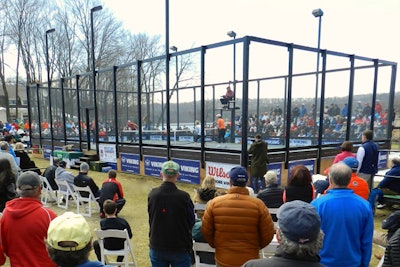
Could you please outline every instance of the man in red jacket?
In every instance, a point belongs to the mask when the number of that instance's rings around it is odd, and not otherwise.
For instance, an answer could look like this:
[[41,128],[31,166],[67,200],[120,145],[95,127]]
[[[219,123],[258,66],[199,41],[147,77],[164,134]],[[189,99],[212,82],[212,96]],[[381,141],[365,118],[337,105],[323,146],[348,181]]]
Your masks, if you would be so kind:
[[45,241],[49,224],[57,215],[51,210],[43,207],[40,198],[42,184],[39,176],[36,172],[28,171],[21,174],[17,180],[17,191],[21,197],[7,202],[6,207],[3,212],[0,224],[1,236],[1,244],[4,250],[5,254],[9,257],[11,266],[16,267],[23,267],[27,266],[34,267],[56,267],[48,255],[46,248]]

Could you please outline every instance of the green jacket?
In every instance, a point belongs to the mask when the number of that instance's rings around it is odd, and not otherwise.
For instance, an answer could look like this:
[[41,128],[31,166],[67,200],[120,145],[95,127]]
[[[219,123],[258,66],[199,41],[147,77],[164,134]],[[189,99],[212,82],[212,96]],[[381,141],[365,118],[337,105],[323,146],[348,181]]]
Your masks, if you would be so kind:
[[252,155],[251,162],[251,176],[254,177],[263,177],[264,175],[267,171],[268,157],[267,152],[268,154],[268,144],[261,140],[260,141],[256,141],[252,143],[248,151]]

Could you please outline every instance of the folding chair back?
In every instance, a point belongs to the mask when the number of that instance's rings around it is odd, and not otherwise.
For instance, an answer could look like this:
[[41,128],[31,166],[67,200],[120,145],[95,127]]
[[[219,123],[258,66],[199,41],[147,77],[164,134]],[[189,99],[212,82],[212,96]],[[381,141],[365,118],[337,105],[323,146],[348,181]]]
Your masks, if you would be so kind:
[[53,190],[51,186],[46,177],[42,176],[40,176],[43,185],[41,193],[41,202],[42,202],[44,206],[48,206],[48,202],[52,200],[56,202],[57,202],[57,195],[55,190]]
[[[137,266],[133,248],[127,229],[121,230],[115,230],[111,229],[109,230],[95,230],[99,243],[101,255],[101,262],[105,264],[117,266],[126,266],[124,267],[133,266]],[[124,239],[124,248],[120,250],[109,250],[104,247],[104,242],[105,238],[119,238]],[[110,261],[107,256],[124,256],[123,262]]]
[[265,247],[261,250],[260,251],[261,257],[263,258],[267,258],[271,256],[275,255],[276,250],[279,244],[276,238],[276,235],[274,235],[273,240]]
[[[73,187],[75,194],[76,197],[77,213],[82,215],[85,216],[91,217],[92,215],[92,210],[94,204],[94,209],[96,212],[99,210],[99,206],[97,200],[94,195],[89,186],[81,187],[74,185]],[[83,211],[82,213],[81,211],[81,207]]]
[[[59,208],[68,209],[69,202],[69,198],[72,197],[76,202],[76,197],[73,190],[69,185],[67,181],[55,179],[55,181],[58,187],[57,201],[57,205]],[[63,197],[65,201],[63,204]]]
[[211,264],[202,263],[200,262],[200,258],[197,254],[197,252],[208,252],[215,253],[215,249],[211,247],[208,243],[203,242],[199,242],[193,241],[193,249],[195,257],[195,267],[214,267],[217,265]]

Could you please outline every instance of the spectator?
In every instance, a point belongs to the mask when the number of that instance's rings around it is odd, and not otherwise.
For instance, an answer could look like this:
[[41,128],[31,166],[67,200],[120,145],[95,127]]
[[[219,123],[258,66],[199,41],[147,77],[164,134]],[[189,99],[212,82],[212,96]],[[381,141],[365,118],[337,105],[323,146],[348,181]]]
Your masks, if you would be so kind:
[[[98,262],[89,261],[89,255],[92,248],[92,236],[90,226],[82,215],[71,212],[65,212],[64,214],[54,219],[50,224],[47,234],[47,247],[48,253],[45,254],[50,256],[53,262],[60,267],[95,267],[108,266]],[[51,266],[42,264],[41,266]]]
[[[201,187],[195,190],[195,194],[193,198],[193,202],[195,203],[206,204],[209,200],[213,199],[217,191],[215,185],[215,178],[209,175],[204,178],[202,182]],[[199,210],[200,211],[196,211],[197,218],[201,218],[203,216],[204,212]]]
[[60,161],[57,168],[56,167],[55,175],[55,179],[58,180],[63,180],[67,182],[72,190],[73,190],[74,181],[74,177],[73,174],[65,169],[67,164],[64,160]]
[[179,176],[179,165],[173,161],[167,161],[162,164],[160,176],[161,175],[163,182],[159,187],[152,189],[148,196],[148,209],[150,232],[149,231],[150,245],[150,259],[153,266],[184,266],[189,267],[191,264],[191,254],[193,242],[191,232],[194,222],[194,208],[193,203],[188,193],[177,188],[176,183]]
[[383,202],[383,198],[384,194],[396,195],[400,194],[400,179],[395,177],[400,177],[400,157],[396,157],[392,159],[392,166],[390,170],[386,173],[383,179],[379,183],[376,188],[372,189],[368,200],[370,203],[372,209],[375,210],[375,202],[377,202],[376,208],[380,209],[386,206]]
[[20,169],[16,162],[15,158],[9,153],[9,145],[8,143],[4,141],[0,141],[0,159],[5,159],[9,161],[10,163],[11,168],[14,175],[17,175],[18,171],[20,171]]
[[400,249],[399,251],[400,243],[400,229],[398,229],[393,235],[388,242],[385,252],[384,261],[382,267],[400,266]]
[[14,149],[13,150],[13,145],[15,141],[15,140],[14,136],[10,134],[7,134],[4,138],[3,140],[8,143],[8,148],[9,152],[13,157],[17,164],[17,162],[16,155]]
[[290,178],[288,184],[285,188],[283,195],[283,201],[288,202],[294,200],[301,200],[309,203],[315,198],[315,194],[314,189],[312,182],[312,177],[310,171],[303,165],[295,165],[290,171]]
[[[272,171],[268,171],[264,176],[265,181],[266,185],[266,188],[257,194],[257,198],[261,199],[267,207],[268,208],[279,208],[283,203],[283,188],[278,185],[277,182],[277,177],[276,172]],[[275,214],[270,215],[272,216],[273,221],[277,221],[277,218]]]
[[14,151],[17,158],[19,158],[19,167],[23,170],[21,171],[27,170],[31,170],[37,172],[40,176],[41,174],[41,173],[40,169],[36,166],[34,161],[31,160],[27,152],[25,151],[24,144],[20,142],[17,142],[15,145],[15,149]]
[[17,191],[20,197],[12,200],[7,203],[2,216],[0,224],[1,230],[1,241],[5,254],[9,257],[11,266],[49,267],[56,266],[51,260],[47,252],[44,240],[47,236],[47,232],[50,221],[57,216],[52,210],[44,207],[40,201],[41,187],[41,181],[38,174],[32,171],[28,171],[21,174],[17,180]]
[[58,158],[53,158],[53,164],[47,167],[44,172],[43,175],[48,181],[53,190],[58,190],[58,187],[55,181],[55,172],[58,166],[59,160]]
[[247,170],[244,167],[238,166],[231,169],[229,173],[230,183],[230,187],[226,195],[215,198],[209,202],[202,220],[202,232],[204,239],[208,242],[210,246],[216,249],[215,259],[218,266],[229,266],[233,267],[240,266],[249,260],[259,258],[259,250],[270,243],[274,235],[274,224],[266,207],[262,201],[258,198],[250,197],[246,185],[248,178]]
[[251,179],[250,184],[253,189],[256,195],[260,189],[264,189],[266,185],[263,176],[267,171],[268,157],[267,152],[268,154],[268,144],[262,140],[261,134],[256,134],[253,142],[247,152],[252,155],[251,160]]
[[[102,219],[100,223],[101,230],[110,230],[108,229],[122,230],[127,229],[129,237],[132,238],[132,232],[129,223],[124,219],[117,216],[117,208],[115,202],[111,200],[106,200],[103,204],[103,210],[105,214],[106,218]],[[119,250],[124,248],[124,240],[116,238],[108,238],[104,240],[104,248],[111,250]],[[98,260],[101,261],[101,255],[99,242],[96,239],[93,243],[94,250]],[[123,262],[124,256],[117,256],[117,262]]]
[[[96,198],[99,197],[99,189],[98,187],[92,178],[88,176],[89,169],[90,169],[89,165],[85,162],[84,162],[80,164],[80,171],[78,175],[74,177],[74,185],[81,187],[84,187],[89,186],[93,194]],[[87,192],[83,192],[81,193],[83,197],[88,197],[88,193]]]
[[[4,159],[0,159],[0,213],[4,210],[6,203],[11,200],[18,197],[17,193],[16,192],[16,178],[15,174],[11,171],[11,166],[8,160]],[[1,257],[1,252],[0,255]]]
[[284,204],[278,209],[278,219],[277,238],[280,245],[277,250],[275,256],[266,259],[250,260],[242,266],[247,267],[278,266],[314,267],[325,266],[319,263],[320,259],[318,252],[322,247],[324,235],[320,228],[321,224],[320,217],[313,206],[305,202],[299,200],[295,200]]
[[127,201],[124,199],[124,195],[122,186],[120,182],[116,180],[117,172],[114,170],[110,170],[108,173],[108,178],[102,183],[102,187],[100,191],[99,203],[100,209],[100,217],[104,219],[105,215],[103,211],[103,205],[104,201],[108,199],[112,200],[116,203],[117,209],[117,214],[121,211]]
[[378,165],[379,149],[378,145],[372,141],[373,137],[373,132],[370,130],[365,130],[362,134],[362,145],[358,148],[357,153],[357,159],[359,163],[358,175],[362,178],[367,181],[370,191],[373,183],[373,176],[377,173],[378,169]]
[[368,203],[364,200],[354,194],[353,190],[347,188],[353,171],[344,163],[337,163],[331,166],[329,177],[332,189],[327,192],[326,196],[320,197],[310,202],[315,207],[321,218],[321,228],[325,235],[323,246],[320,252],[321,259],[321,263],[327,266],[339,266],[343,267],[352,266],[368,267],[370,261],[372,249],[372,240],[374,225],[372,212]]
[[389,217],[382,221],[381,226],[382,229],[386,229],[387,230],[386,234],[379,231],[374,230],[373,237],[373,243],[377,244],[381,246],[386,247],[388,242],[393,235],[400,227],[400,211],[393,211],[395,212],[391,213]]
[[[358,160],[353,157],[347,157],[349,158],[345,158],[342,162],[352,169],[352,174],[350,182],[348,186],[348,188],[353,190],[355,194],[361,197],[366,200],[368,200],[369,192],[369,190],[367,182],[363,179],[357,176]],[[331,189],[332,187],[333,186],[329,186],[326,191]]]

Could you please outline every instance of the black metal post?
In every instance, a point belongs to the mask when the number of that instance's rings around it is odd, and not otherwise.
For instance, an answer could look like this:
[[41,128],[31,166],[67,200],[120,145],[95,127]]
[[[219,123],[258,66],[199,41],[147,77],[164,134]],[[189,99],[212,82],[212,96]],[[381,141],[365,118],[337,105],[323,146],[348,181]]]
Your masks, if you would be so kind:
[[47,74],[48,94],[49,114],[49,125],[50,129],[51,147],[51,151],[55,150],[54,149],[54,145],[53,126],[52,110],[51,93],[51,87],[50,74],[49,57],[48,38],[48,34],[49,34],[56,31],[55,30],[54,28],[47,30],[45,35],[46,47],[46,62]]
[[318,34],[318,44],[317,48],[318,48],[317,54],[317,58],[316,77],[316,81],[315,98],[314,105],[315,105],[313,117],[316,124],[317,120],[317,108],[318,100],[317,102],[318,97],[319,79],[319,71],[320,53],[320,49],[321,31],[321,27],[322,17],[324,13],[323,12],[321,9],[316,9],[312,11],[312,14],[319,19]]
[[99,151],[99,146],[98,141],[99,143],[98,128],[99,125],[98,120],[97,99],[96,78],[95,59],[94,38],[93,16],[93,13],[97,11],[102,10],[102,6],[100,5],[92,8],[90,13],[91,31],[91,39],[92,69],[93,75],[92,73],[93,91],[94,111],[95,127],[94,132],[95,136],[94,139],[96,146],[96,151]]

